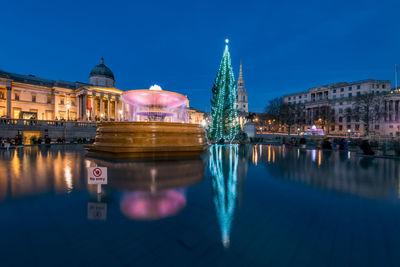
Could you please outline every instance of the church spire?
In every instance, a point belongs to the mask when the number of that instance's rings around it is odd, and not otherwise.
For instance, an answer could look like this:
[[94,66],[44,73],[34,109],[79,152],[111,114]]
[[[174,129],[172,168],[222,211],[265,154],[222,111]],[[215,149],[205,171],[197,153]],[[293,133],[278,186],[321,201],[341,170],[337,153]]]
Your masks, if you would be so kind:
[[238,81],[243,81],[244,83],[243,78],[242,63],[242,59],[240,62],[240,66],[239,77]]
[[245,90],[244,85],[243,70],[242,65],[242,61],[240,61],[240,67],[238,80],[237,85],[238,91],[242,91]]

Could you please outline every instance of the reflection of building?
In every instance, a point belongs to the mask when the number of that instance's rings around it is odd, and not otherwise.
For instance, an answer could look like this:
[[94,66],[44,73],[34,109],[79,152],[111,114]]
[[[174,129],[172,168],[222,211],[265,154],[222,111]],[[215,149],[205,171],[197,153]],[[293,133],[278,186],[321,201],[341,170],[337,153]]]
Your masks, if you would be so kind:
[[314,150],[288,149],[282,146],[254,146],[253,153],[253,163],[264,164],[270,173],[275,177],[296,182],[304,183],[319,188],[347,193],[370,198],[387,198],[397,190],[398,176],[400,169],[399,165],[395,160],[376,158],[362,157],[356,156],[352,153],[346,152]]
[[27,149],[12,150],[7,152],[4,151],[0,153],[0,160],[3,164],[0,164],[0,201],[6,199],[15,199],[21,197],[39,195],[51,192],[56,193],[68,193],[75,189],[82,190],[80,189],[87,187],[82,176],[85,173],[86,167],[79,154],[72,149],[65,153],[58,147],[34,147]]
[[[306,126],[305,130],[315,124],[321,124],[325,120],[332,120],[326,111],[326,107],[330,108],[334,110],[333,118],[334,122],[330,126],[328,130],[326,125],[324,131],[326,132],[345,135],[349,132],[357,134],[364,134],[365,130],[365,125],[361,120],[349,115],[347,110],[353,106],[358,96],[369,93],[376,94],[386,94],[384,98],[384,107],[381,107],[385,114],[381,120],[370,126],[370,132],[374,132],[381,135],[400,136],[400,95],[398,91],[391,93],[391,82],[388,80],[382,80],[369,79],[355,82],[342,82],[315,87],[303,92],[283,96],[283,102],[289,104],[305,104],[304,110],[305,114]],[[290,132],[296,132],[297,126],[293,126]]]
[[222,146],[215,145],[210,148],[210,153],[209,166],[212,177],[212,182],[214,197],[214,201],[221,230],[222,240],[224,247],[229,247],[230,243],[230,235],[233,219],[235,208],[237,193],[238,167],[238,152],[239,148],[238,145]]
[[104,64],[104,59],[102,58],[100,64],[94,67],[91,71],[89,77],[89,83],[77,82],[71,82],[59,80],[50,80],[36,77],[33,75],[23,75],[0,71],[0,118],[4,117],[16,119],[61,120],[96,121],[103,120],[112,121],[119,120],[121,116],[122,105],[120,98],[122,91],[114,87],[115,85],[115,80],[113,72]]

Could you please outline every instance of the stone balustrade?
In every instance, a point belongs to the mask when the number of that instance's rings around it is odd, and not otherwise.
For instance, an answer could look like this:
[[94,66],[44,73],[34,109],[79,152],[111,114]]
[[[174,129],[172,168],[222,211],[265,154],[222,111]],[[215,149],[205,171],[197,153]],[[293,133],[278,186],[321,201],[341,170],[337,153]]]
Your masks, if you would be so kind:
[[67,128],[74,127],[87,128],[96,127],[96,123],[92,122],[72,121],[62,121],[46,120],[42,120],[20,119],[13,119],[3,118],[1,119],[0,120],[0,127],[4,128],[5,126],[6,128],[13,127],[19,127],[17,128],[26,127],[38,126],[47,127],[69,127]]

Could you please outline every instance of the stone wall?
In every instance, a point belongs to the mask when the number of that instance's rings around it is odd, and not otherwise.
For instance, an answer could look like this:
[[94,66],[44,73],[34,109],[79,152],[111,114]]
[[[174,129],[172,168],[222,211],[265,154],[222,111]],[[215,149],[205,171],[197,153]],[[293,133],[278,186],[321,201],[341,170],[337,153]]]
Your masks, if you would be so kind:
[[93,139],[96,135],[96,130],[97,128],[95,123],[81,122],[52,121],[31,120],[12,119],[0,119],[0,138],[14,138],[18,134],[19,130],[23,136],[25,132],[40,132],[40,136],[44,137],[44,136],[48,135],[52,139],[63,138],[67,141],[79,138],[88,138]]

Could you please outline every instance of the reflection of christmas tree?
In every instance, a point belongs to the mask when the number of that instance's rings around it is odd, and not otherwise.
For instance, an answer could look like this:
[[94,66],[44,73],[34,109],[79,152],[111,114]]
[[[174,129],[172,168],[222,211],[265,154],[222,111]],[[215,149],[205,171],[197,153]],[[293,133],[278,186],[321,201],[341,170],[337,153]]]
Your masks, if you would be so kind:
[[210,148],[211,157],[210,155],[209,167],[212,177],[212,183],[214,194],[214,203],[216,207],[217,215],[220,225],[223,245],[229,248],[230,238],[230,232],[234,213],[237,191],[237,178],[238,156],[238,145],[220,146],[215,145]]
[[236,102],[237,95],[234,77],[228,45],[226,45],[224,53],[221,62],[219,70],[212,89],[211,112],[211,121],[209,133],[209,140],[219,140],[223,138],[229,141],[233,140],[238,132],[239,129]]

